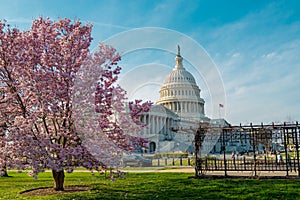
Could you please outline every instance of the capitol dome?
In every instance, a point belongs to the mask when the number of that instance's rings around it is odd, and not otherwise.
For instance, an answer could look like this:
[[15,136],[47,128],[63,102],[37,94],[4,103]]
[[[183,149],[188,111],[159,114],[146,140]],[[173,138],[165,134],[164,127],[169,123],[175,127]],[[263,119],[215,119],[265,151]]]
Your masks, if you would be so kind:
[[191,120],[200,120],[204,115],[204,100],[200,96],[200,91],[201,91],[196,83],[195,79],[192,74],[185,69],[182,63],[183,59],[180,54],[180,48],[178,45],[178,52],[175,58],[175,66],[170,74],[167,75],[164,81],[164,83],[160,90],[160,97],[157,103],[163,105],[171,110],[177,114],[181,118]]
[[192,74],[187,71],[183,68],[184,69],[174,69],[165,79],[164,84],[187,84],[196,85],[196,82]]

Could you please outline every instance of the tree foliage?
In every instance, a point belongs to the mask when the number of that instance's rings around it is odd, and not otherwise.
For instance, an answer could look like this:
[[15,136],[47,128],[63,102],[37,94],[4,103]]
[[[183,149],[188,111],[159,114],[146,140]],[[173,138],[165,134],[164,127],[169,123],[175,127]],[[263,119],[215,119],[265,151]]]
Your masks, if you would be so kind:
[[[33,21],[31,28],[27,31],[21,31],[16,28],[12,28],[4,21],[0,22],[0,87],[1,97],[0,101],[1,119],[1,152],[8,149],[9,153],[6,157],[6,161],[9,160],[9,166],[22,168],[31,167],[34,175],[50,167],[55,173],[65,170],[72,171],[72,167],[81,166],[91,169],[107,168],[110,164],[102,157],[96,157],[97,153],[91,151],[96,149],[88,148],[81,139],[82,134],[94,135],[99,132],[90,131],[90,124],[97,124],[97,129],[100,130],[102,140],[96,141],[101,145],[95,146],[105,152],[106,143],[113,144],[115,152],[119,149],[129,151],[133,150],[135,144],[141,144],[146,142],[140,138],[128,135],[126,131],[132,130],[133,124],[138,127],[143,126],[136,118],[141,112],[148,111],[150,106],[150,102],[142,103],[138,101],[129,103],[130,115],[126,111],[125,100],[125,92],[116,82],[121,69],[116,63],[120,60],[120,56],[113,47],[100,44],[98,50],[93,54],[89,52],[89,47],[92,40],[91,33],[92,28],[90,24],[84,25],[78,20],[60,19],[54,22],[48,18],[39,18]],[[79,126],[79,113],[84,111],[74,107],[73,101],[77,100],[85,102],[84,98],[93,98],[86,105],[91,113],[98,113],[92,118],[93,122],[87,121]],[[77,94],[78,81],[91,91],[87,97],[83,93]],[[89,83],[90,78],[86,75],[94,76],[96,82]],[[76,95],[82,95],[79,100]],[[85,74],[88,69],[90,74]]]

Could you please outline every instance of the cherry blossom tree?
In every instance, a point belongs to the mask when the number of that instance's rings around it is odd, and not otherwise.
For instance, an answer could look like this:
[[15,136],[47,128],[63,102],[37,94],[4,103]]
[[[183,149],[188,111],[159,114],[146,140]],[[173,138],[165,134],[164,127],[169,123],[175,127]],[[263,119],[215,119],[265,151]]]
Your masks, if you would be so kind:
[[[91,35],[92,25],[82,25],[79,20],[60,19],[59,21],[53,21],[47,18],[40,18],[33,21],[31,29],[27,31],[21,31],[8,25],[4,22],[0,22],[0,84],[2,96],[0,104],[1,114],[5,119],[6,126],[4,132],[7,137],[6,148],[9,148],[10,166],[22,168],[31,167],[35,177],[46,168],[52,169],[55,190],[64,190],[64,169],[71,172],[75,166],[82,166],[88,169],[99,170],[119,166],[113,162],[107,162],[116,159],[112,156],[124,151],[132,151],[136,145],[140,145],[146,142],[137,136],[127,134],[129,130],[138,131],[139,127],[144,126],[137,119],[141,112],[147,112],[151,106],[150,102],[143,103],[139,101],[129,103],[128,110],[126,111],[126,93],[116,82],[121,69],[117,64],[121,57],[112,47],[100,44],[98,50],[93,54],[89,52],[89,47],[92,40]],[[77,94],[78,82],[84,83],[80,86],[91,92],[87,96],[82,93]],[[86,106],[83,110],[73,105],[74,100],[78,103],[79,99],[81,104]],[[88,74],[95,78],[96,82],[90,82],[90,77],[86,76],[86,70],[94,74]],[[86,143],[86,136],[96,139],[90,143]],[[88,113],[93,117],[87,118],[79,113]],[[111,152],[104,158],[102,152]],[[82,119],[86,120],[83,124]]]
[[[0,130],[0,147],[1,151],[0,162],[0,166],[5,174],[6,170],[6,167],[10,165],[10,159],[13,155],[8,154],[13,152],[9,151],[9,139],[7,133],[11,124],[13,118],[16,117],[17,113],[14,113],[15,109],[12,94],[16,88],[14,87],[7,87],[9,84],[10,86],[15,83],[12,79],[11,75],[6,73],[6,71],[14,72],[14,68],[8,68],[8,62],[17,63],[17,58],[12,55],[18,56],[20,54],[17,54],[18,50],[21,49],[22,44],[21,33],[18,29],[11,29],[9,25],[6,25],[5,21],[3,22],[0,21],[0,82],[0,91],[1,95],[0,99],[0,119],[1,123]],[[10,102],[12,110],[7,107]]]

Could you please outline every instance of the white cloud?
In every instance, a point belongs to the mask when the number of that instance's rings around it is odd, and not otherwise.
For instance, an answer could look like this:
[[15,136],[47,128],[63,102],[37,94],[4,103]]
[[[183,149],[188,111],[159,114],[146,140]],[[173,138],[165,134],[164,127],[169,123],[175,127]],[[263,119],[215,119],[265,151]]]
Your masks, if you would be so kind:
[[236,58],[240,56],[240,53],[235,53],[230,57],[235,58]]
[[277,55],[276,52],[270,52],[272,53],[264,54],[263,53],[262,58],[270,59],[275,57]]
[[280,121],[289,116],[300,120],[300,113],[297,111],[300,106],[300,96],[299,89],[300,81],[299,77],[300,71],[300,22],[284,23],[284,20],[290,16],[290,13],[286,14],[281,12],[277,4],[271,4],[266,8],[258,12],[254,12],[237,21],[225,25],[212,30],[207,34],[212,34],[207,39],[209,50],[221,72],[225,85],[227,100],[226,110],[228,120],[233,123],[246,122],[261,122]]

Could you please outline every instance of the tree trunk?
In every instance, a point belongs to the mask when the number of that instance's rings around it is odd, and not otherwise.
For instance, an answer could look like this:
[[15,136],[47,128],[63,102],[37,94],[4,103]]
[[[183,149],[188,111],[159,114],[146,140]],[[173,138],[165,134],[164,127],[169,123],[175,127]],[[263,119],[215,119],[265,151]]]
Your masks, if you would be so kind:
[[64,171],[62,170],[60,171],[52,170],[52,174],[54,179],[54,189],[57,191],[63,191],[64,189],[64,176],[65,178]]
[[3,167],[0,171],[0,177],[8,177],[8,175],[6,167]]

